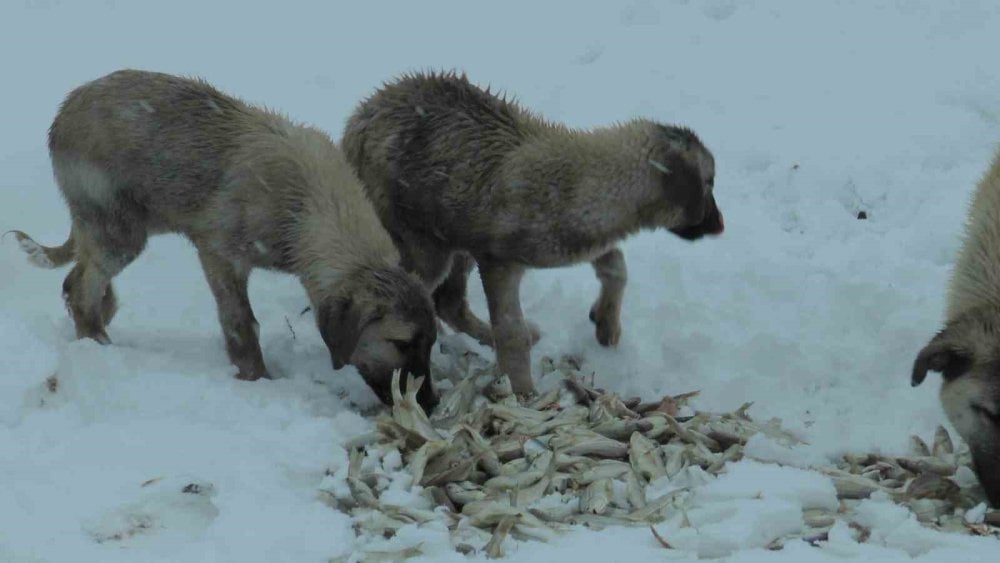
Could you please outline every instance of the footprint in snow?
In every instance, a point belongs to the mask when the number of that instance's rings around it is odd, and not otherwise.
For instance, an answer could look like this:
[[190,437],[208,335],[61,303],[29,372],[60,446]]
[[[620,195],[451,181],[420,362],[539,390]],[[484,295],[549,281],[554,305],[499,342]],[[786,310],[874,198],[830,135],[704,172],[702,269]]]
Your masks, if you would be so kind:
[[218,515],[219,511],[211,499],[217,493],[213,484],[187,476],[150,479],[137,487],[134,500],[83,523],[82,528],[98,543],[112,543],[120,545],[130,545],[150,540],[154,537],[172,536],[190,539],[201,535]]

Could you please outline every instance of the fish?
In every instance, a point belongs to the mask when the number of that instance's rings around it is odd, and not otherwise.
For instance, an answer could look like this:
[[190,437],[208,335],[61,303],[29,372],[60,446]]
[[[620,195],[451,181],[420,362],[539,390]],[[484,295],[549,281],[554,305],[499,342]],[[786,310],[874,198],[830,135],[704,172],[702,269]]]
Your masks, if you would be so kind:
[[463,379],[451,389],[444,393],[430,418],[431,425],[437,428],[447,428],[451,427],[472,411],[472,404],[479,391],[474,377],[468,377]]
[[487,493],[479,486],[473,483],[467,481],[465,482],[452,482],[444,484],[444,490],[451,501],[457,508],[473,502],[482,501],[487,498]]
[[944,476],[954,475],[957,470],[956,465],[940,458],[928,455],[929,456],[901,457],[895,458],[895,462],[901,467],[906,470],[916,474],[927,473],[935,473]]
[[517,507],[526,507],[532,505],[548,494],[555,466],[550,464],[549,468],[538,481],[531,485],[526,487],[521,487],[514,489],[512,500],[512,504]]
[[380,432],[373,431],[356,435],[343,443],[343,447],[348,451],[351,451],[371,446],[379,442],[382,435]]
[[628,463],[616,460],[608,460],[604,459],[599,461],[587,469],[578,473],[574,477],[574,481],[581,485],[588,485],[595,481],[605,479],[617,479],[626,475],[632,470],[632,466]]
[[954,508],[952,504],[945,500],[932,498],[914,498],[906,503],[919,522],[926,523],[936,522],[938,518],[951,512]]
[[453,445],[449,445],[443,449],[441,453],[434,457],[428,462],[423,475],[419,483],[423,486],[440,486],[450,482],[467,480],[481,457]]
[[688,465],[687,458],[687,446],[680,444],[667,444],[660,447],[661,453],[664,460],[664,466],[665,474],[670,478],[672,478]]
[[540,520],[547,523],[560,523],[564,522],[570,517],[579,513],[579,503],[562,503],[555,506],[548,506],[544,508],[529,508],[528,512],[535,516]]
[[386,538],[394,536],[399,529],[412,524],[398,519],[392,518],[377,510],[368,510],[358,514],[354,521],[353,526],[356,534],[366,533],[373,536]]
[[485,389],[485,393],[487,397],[496,402],[502,402],[514,395],[512,384],[508,375],[504,374],[500,374],[494,378]]
[[641,509],[647,507],[645,486],[636,475],[634,471],[630,471],[625,475],[626,499],[632,509]]
[[835,469],[827,469],[822,472],[828,475],[833,482],[838,498],[845,499],[865,499],[870,497],[873,493],[884,490],[884,488],[871,479],[844,471]]
[[954,446],[948,431],[942,426],[938,426],[936,430],[931,455],[937,457],[954,453]]
[[349,561],[356,561],[359,563],[393,563],[402,562],[423,555],[423,542],[397,551],[363,551],[360,558],[352,558],[354,554],[347,555],[331,558],[329,563],[346,563]]
[[427,464],[432,456],[436,455],[447,446],[447,443],[442,441],[435,441],[433,442],[426,442],[422,445],[410,456],[408,465],[412,478],[412,484],[419,484],[423,479]]
[[391,386],[391,391],[393,399],[392,418],[402,429],[408,433],[408,437],[416,441],[418,445],[428,441],[439,441],[444,439],[431,424],[426,414],[417,401],[417,393],[424,380],[423,376],[415,378],[409,373],[407,377],[407,390],[405,396],[400,392],[400,370],[395,370],[392,377]]
[[833,526],[836,522],[836,514],[830,511],[822,509],[805,509],[802,514],[804,523],[811,528],[828,528]]
[[563,432],[560,428],[550,442],[550,447],[557,449],[568,455],[587,456],[608,459],[625,459],[628,455],[629,446],[622,442],[605,437],[591,431],[581,432]]
[[919,457],[927,457],[931,456],[931,450],[923,439],[914,435],[911,439],[910,445],[912,454]]
[[616,393],[602,393],[595,398],[593,402],[599,405],[606,412],[615,418],[636,419],[642,418],[639,414],[625,405],[624,401]]
[[611,418],[593,426],[592,430],[597,433],[609,438],[617,440],[622,440],[629,439],[632,434],[637,432],[642,433],[648,432],[653,429],[653,424],[647,420],[643,419],[631,419],[627,420],[618,418]]
[[530,513],[501,502],[492,500],[486,500],[465,505],[462,510],[462,514],[469,518],[469,524],[478,527],[494,527],[505,517],[514,516],[520,517],[521,523],[534,527],[546,527],[543,522]]
[[463,424],[458,430],[455,436],[455,440],[463,439],[467,448],[478,457],[479,464],[486,473],[495,476],[499,475],[501,470],[501,463],[499,457],[492,447],[491,443],[487,440],[472,426]]
[[609,508],[613,494],[612,487],[612,483],[610,479],[600,479],[588,484],[579,498],[580,508],[580,512],[584,514],[604,514]]
[[666,475],[666,469],[657,444],[644,436],[639,432],[635,432],[630,436],[629,455],[629,462],[636,475],[647,482],[657,479]]
[[512,490],[529,486],[540,480],[545,474],[545,470],[527,470],[510,476],[504,475],[492,478],[485,482],[484,486],[487,490],[500,491]]
[[502,464],[525,456],[524,445],[529,436],[525,435],[512,434],[508,435],[495,436],[490,441],[490,449],[496,453],[498,459]]
[[358,505],[367,508],[375,508],[379,506],[377,498],[371,488],[359,479],[352,477],[347,477],[347,484],[352,495]]
[[537,397],[530,401],[526,406],[529,408],[536,410],[547,410],[556,406],[559,399],[559,389],[551,389],[542,393]]
[[[376,417],[373,430],[347,440],[348,471],[329,471],[327,477],[343,481],[318,493],[321,502],[352,517],[356,534],[366,538],[389,537],[405,526],[432,525],[449,532],[452,546],[461,553],[501,557],[507,537],[522,541],[551,541],[572,526],[600,529],[625,526],[649,526],[677,516],[682,527],[692,526],[686,515],[693,497],[692,491],[744,458],[746,443],[757,434],[789,447],[807,443],[800,435],[786,429],[778,418],[756,420],[750,416],[750,402],[729,413],[714,413],[691,409],[695,392],[643,402],[640,398],[625,399],[596,387],[592,377],[584,375],[576,358],[542,359],[542,372],[563,381],[534,398],[524,399],[509,392],[509,378],[497,377],[495,367],[470,350],[458,348],[452,365],[460,367],[435,376],[448,378],[437,410],[429,419],[415,401],[415,391],[424,380],[408,377],[407,394],[400,393],[397,373],[390,412]],[[877,493],[910,510],[921,524],[952,533],[983,534],[1000,525],[1000,511],[988,512],[969,525],[961,515],[983,501],[983,491],[974,485],[969,450],[939,426],[931,446],[917,437],[911,439],[911,452],[903,456],[851,452],[812,469],[830,478],[843,509],[803,509],[803,530],[778,539],[774,545],[796,538],[820,538],[840,521],[854,525],[860,501]],[[387,501],[386,491],[399,489],[400,472],[412,476],[408,492],[423,499],[405,507]],[[689,486],[648,498],[663,482],[680,477]],[[394,552],[359,557],[393,557]],[[694,414],[681,416],[682,408]]]
[[498,559],[503,557],[502,543],[515,525],[520,519],[519,515],[503,516],[496,525],[492,536],[484,548],[487,558],[494,559]]
[[960,487],[952,480],[940,474],[931,472],[926,472],[918,476],[907,485],[905,491],[905,496],[910,499],[932,499],[941,500],[953,498],[960,492]]
[[668,511],[677,508],[678,504],[682,504],[690,494],[690,490],[685,487],[667,493],[647,502],[646,505],[628,514],[627,518],[631,521],[636,522],[652,523],[661,521],[666,519]]

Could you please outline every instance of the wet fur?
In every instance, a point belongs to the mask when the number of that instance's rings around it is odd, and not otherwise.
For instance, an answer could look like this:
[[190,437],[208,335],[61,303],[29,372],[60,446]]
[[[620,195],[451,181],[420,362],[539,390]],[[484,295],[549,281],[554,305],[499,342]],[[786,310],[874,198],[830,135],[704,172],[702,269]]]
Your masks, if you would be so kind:
[[922,383],[928,371],[941,372],[944,378],[939,397],[949,419],[969,446],[973,454],[975,469],[992,505],[1000,507],[1000,151],[998,151],[988,172],[978,185],[969,212],[965,236],[949,287],[945,326],[917,356],[912,375],[913,386]]
[[[142,252],[150,235],[172,232],[184,234],[194,245],[215,298],[229,356],[239,371],[238,377],[250,380],[268,376],[259,346],[256,322],[247,297],[247,278],[254,267],[298,274],[309,295],[321,334],[330,349],[335,367],[353,363],[380,397],[388,400],[392,369],[399,368],[426,376],[436,330],[432,302],[421,281],[401,268],[399,255],[343,155],[326,134],[222,93],[205,82],[149,72],[121,70],[89,83],[69,93],[49,131],[49,146],[55,177],[73,218],[70,238],[62,247],[44,248],[20,231],[14,233],[34,263],[47,268],[77,262],[64,281],[64,294],[79,337],[110,343],[105,329],[115,313],[115,296],[110,281]],[[433,391],[425,385],[424,406],[433,406]]]
[[[401,251],[404,265],[419,274],[433,290],[438,313],[449,325],[496,347],[500,369],[509,374],[518,393],[531,392],[530,347],[534,336],[521,311],[518,287],[525,268],[557,267],[590,260],[601,283],[601,294],[590,310],[601,345],[617,345],[621,334],[620,310],[627,273],[624,258],[616,243],[641,229],[668,228],[688,240],[722,232],[722,218],[712,194],[714,158],[691,130],[640,120],[584,132],[550,123],[507,100],[471,84],[463,75],[430,73],[408,75],[384,86],[361,104],[346,124],[343,142],[344,153],[357,170],[383,222]],[[467,275],[475,263],[479,268],[489,304],[491,326],[471,314],[465,297]]]

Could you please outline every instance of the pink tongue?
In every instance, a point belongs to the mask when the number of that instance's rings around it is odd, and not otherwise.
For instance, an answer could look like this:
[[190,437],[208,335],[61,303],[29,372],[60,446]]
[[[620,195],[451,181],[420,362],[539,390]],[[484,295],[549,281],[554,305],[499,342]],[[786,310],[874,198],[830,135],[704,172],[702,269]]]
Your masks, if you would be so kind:
[[716,234],[720,234],[724,232],[725,228],[724,220],[723,215],[721,211],[719,211],[719,225],[718,229],[713,233]]

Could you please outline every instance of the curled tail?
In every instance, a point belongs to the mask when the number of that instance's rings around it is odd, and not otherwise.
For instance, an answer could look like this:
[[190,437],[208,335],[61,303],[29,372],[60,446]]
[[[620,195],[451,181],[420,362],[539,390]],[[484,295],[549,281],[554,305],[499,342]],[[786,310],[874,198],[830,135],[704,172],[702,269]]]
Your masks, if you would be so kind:
[[63,266],[73,260],[75,256],[75,242],[72,234],[63,245],[55,247],[48,247],[40,245],[24,232],[16,230],[12,230],[7,233],[13,233],[23,251],[28,255],[28,259],[35,265],[43,268],[52,269]]

